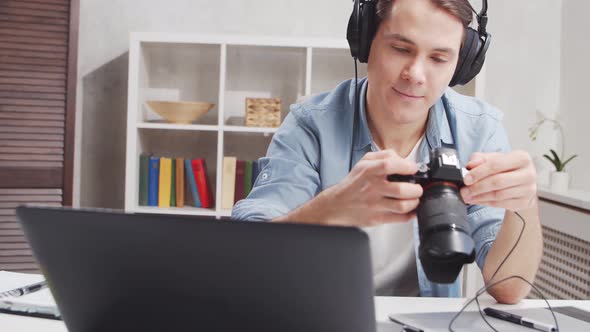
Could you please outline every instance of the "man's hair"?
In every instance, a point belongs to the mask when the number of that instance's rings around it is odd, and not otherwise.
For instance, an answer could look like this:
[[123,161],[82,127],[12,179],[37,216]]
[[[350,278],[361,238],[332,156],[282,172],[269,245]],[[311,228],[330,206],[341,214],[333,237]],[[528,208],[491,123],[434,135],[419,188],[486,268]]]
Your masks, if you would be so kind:
[[[461,21],[465,29],[470,25],[473,19],[473,9],[468,0],[429,0],[437,7],[449,13]],[[377,28],[381,22],[387,18],[391,11],[394,0],[377,0],[376,6]]]

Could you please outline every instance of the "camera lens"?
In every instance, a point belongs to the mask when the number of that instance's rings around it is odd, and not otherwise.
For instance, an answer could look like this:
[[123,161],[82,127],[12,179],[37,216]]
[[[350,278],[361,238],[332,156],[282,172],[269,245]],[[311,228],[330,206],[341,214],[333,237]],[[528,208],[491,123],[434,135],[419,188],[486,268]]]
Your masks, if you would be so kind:
[[474,242],[471,236],[471,230],[467,220],[467,209],[460,196],[458,186],[452,182],[439,181],[424,185],[424,192],[417,210],[420,240],[419,255],[424,271],[429,280],[439,283],[453,283],[464,264],[473,262],[475,257]]

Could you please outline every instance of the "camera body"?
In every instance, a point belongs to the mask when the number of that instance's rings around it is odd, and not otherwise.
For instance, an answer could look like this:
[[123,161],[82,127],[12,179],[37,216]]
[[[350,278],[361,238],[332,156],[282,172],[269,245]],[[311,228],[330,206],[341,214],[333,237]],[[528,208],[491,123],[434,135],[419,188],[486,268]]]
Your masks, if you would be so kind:
[[423,193],[416,211],[417,215],[420,241],[419,250],[419,257],[425,273],[429,280],[439,283],[451,283],[455,281],[463,265],[474,262],[475,256],[475,244],[471,236],[471,228],[467,219],[467,207],[461,197],[459,190],[464,186],[463,175],[467,170],[461,168],[457,152],[453,147],[444,146],[430,151],[430,160],[428,164],[420,163],[418,172],[412,175],[402,175],[392,174],[387,177],[388,181],[397,182],[409,182],[419,184],[423,187]]

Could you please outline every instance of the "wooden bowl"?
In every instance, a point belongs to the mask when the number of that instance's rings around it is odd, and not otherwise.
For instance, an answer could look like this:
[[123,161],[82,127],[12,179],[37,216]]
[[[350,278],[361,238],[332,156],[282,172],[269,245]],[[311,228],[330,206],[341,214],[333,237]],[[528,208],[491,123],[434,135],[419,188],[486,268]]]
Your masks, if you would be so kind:
[[158,114],[168,122],[178,124],[190,124],[197,120],[215,106],[214,104],[203,102],[168,101],[159,101],[153,100],[151,101],[146,101],[147,106]]

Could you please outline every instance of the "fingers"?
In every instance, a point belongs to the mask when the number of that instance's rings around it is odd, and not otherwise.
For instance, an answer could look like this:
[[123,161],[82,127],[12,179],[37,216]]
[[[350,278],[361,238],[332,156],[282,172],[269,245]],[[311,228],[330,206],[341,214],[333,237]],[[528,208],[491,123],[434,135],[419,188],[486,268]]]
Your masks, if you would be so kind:
[[529,154],[524,151],[515,151],[508,153],[474,153],[467,167],[472,169],[464,178],[465,187],[461,189],[461,196],[466,203],[484,205],[503,208],[515,211],[531,207],[536,197],[536,172]]
[[504,172],[515,170],[520,168],[524,168],[527,164],[531,163],[530,157],[527,152],[519,151],[515,151],[508,153],[496,153],[478,154],[483,160],[478,166],[474,166],[469,173],[465,176],[464,181],[465,185],[470,185],[479,181],[491,175]]
[[415,162],[401,158],[392,150],[383,150],[381,151],[368,153],[355,165],[354,169],[362,175],[373,175],[382,176],[390,174],[400,174],[407,175],[417,173],[417,166]]
[[536,182],[532,174],[525,169],[516,171],[496,174],[487,177],[471,185],[461,189],[461,195],[466,202],[476,196],[486,193],[491,193],[508,188],[527,184]]
[[529,191],[526,187],[518,186],[509,188],[490,192],[482,194],[472,197],[468,198],[464,198],[464,201],[469,204],[482,204],[486,202],[500,201],[516,199],[520,199],[524,197],[529,197]]
[[382,184],[378,186],[379,193],[385,197],[393,198],[398,199],[419,199],[423,193],[423,189],[421,185],[404,182],[391,182],[384,180]]
[[480,165],[484,162],[485,162],[485,154],[481,153],[473,153],[470,160],[466,166],[465,167],[470,170]]
[[419,199],[397,199],[384,197],[375,200],[371,204],[370,209],[374,211],[382,211],[390,213],[401,214],[406,214],[411,212],[415,210],[419,203]]

